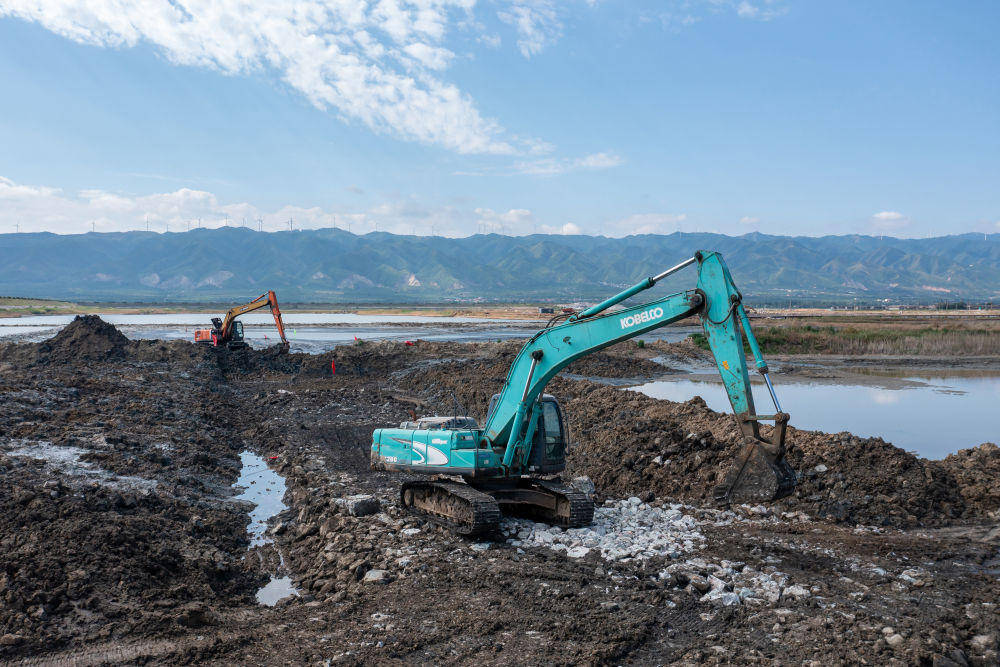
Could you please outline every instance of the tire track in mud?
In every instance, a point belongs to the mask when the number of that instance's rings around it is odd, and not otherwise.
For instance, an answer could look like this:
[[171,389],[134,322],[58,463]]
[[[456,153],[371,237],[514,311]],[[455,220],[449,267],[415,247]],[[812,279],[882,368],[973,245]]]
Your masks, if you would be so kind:
[[0,662],[4,667],[86,667],[115,664],[144,662],[151,659],[161,662],[185,662],[196,661],[201,657],[209,658],[229,646],[251,644],[260,632],[255,628],[261,619],[253,610],[240,609],[219,614],[218,625],[227,628],[243,628],[243,630],[222,630],[203,628],[192,636],[182,636],[129,642],[124,640],[99,643],[84,647],[46,653],[20,659]]

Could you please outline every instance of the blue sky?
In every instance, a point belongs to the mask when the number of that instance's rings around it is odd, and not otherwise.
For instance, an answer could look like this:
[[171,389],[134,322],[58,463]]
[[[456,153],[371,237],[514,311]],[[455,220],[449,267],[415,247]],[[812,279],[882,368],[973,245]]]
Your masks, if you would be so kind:
[[376,229],[405,233],[463,235],[483,231],[607,234],[684,231],[793,234],[869,233],[911,236],[1000,231],[1000,12],[996,2],[939,3],[766,0],[682,0],[674,2],[409,0],[310,0],[249,10],[234,0],[203,4],[157,0],[122,6],[107,0],[0,0],[0,228],[73,232],[149,228],[157,230],[261,221],[263,228],[341,226],[360,233]]

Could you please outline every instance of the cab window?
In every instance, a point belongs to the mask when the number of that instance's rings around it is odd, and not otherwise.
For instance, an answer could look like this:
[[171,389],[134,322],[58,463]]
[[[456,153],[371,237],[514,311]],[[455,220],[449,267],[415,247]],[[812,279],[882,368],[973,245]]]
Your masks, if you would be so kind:
[[546,401],[542,403],[542,416],[544,425],[545,449],[547,458],[557,458],[562,456],[563,450],[563,441],[560,415],[555,403],[550,401]]

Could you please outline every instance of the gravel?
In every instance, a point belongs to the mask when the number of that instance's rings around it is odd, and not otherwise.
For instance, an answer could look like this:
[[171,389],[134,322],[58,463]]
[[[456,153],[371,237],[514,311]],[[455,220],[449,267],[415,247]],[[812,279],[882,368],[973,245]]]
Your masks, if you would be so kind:
[[645,560],[657,556],[676,558],[703,548],[704,536],[698,531],[696,519],[681,512],[681,505],[672,505],[662,508],[652,506],[634,497],[625,500],[609,500],[595,511],[593,523],[588,527],[567,529],[523,519],[505,519],[501,529],[508,537],[508,543],[517,547],[545,547],[558,551],[565,551],[570,558],[581,558],[596,549],[604,560],[622,562]]

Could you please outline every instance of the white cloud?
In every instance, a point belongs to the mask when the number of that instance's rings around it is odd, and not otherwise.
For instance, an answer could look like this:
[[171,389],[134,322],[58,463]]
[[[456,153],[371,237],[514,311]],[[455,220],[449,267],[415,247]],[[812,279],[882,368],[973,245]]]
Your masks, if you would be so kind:
[[498,35],[482,35],[477,38],[477,42],[489,48],[496,49],[500,48],[501,44],[501,37]]
[[911,221],[909,217],[897,211],[888,210],[879,212],[871,216],[871,224],[873,229],[878,232],[895,231],[906,227],[910,225]]
[[646,214],[634,214],[623,219],[611,222],[604,226],[607,236],[623,236],[643,234],[665,234],[678,231],[680,223],[685,221],[687,217],[685,214],[669,214],[650,213]]
[[744,225],[754,225],[756,224],[761,220],[757,217],[748,216],[744,216],[740,218],[739,222]]
[[536,231],[536,222],[532,211],[525,209],[511,209],[504,213],[500,213],[488,208],[476,208],[474,212],[476,216],[476,233],[491,233],[517,235],[533,233]]
[[[553,152],[550,143],[509,134],[495,120],[483,115],[470,96],[442,76],[456,56],[446,45],[452,31],[471,31],[476,41],[488,48],[500,48],[501,36],[489,33],[475,15],[477,0],[297,0],[293,2],[219,0],[0,0],[0,16],[30,21],[77,43],[122,50],[148,44],[170,63],[217,70],[227,75],[274,75],[320,109],[331,110],[347,121],[359,122],[374,131],[467,154],[541,155]],[[558,3],[554,0],[497,0],[487,6],[515,30],[517,47],[525,57],[532,58],[561,37],[564,16],[598,4],[593,0],[577,3]],[[766,19],[786,11],[782,0],[679,0],[661,15],[661,21],[688,24],[709,13],[731,12],[747,18]],[[599,153],[583,158],[529,162],[519,166],[524,173],[549,175],[579,168],[608,168],[622,163],[615,154]]]
[[624,160],[616,154],[603,152],[585,156],[577,161],[577,165],[582,168],[593,169],[602,169],[616,167],[624,164]]
[[789,13],[785,0],[755,0],[751,2],[747,0],[681,0],[677,2],[663,3],[668,9],[661,9],[654,13],[648,12],[642,17],[645,22],[658,20],[667,30],[676,31],[697,23],[709,17],[731,15],[747,20],[767,21]]
[[[110,48],[129,48],[148,43],[174,64],[212,68],[230,75],[273,72],[320,109],[334,109],[344,118],[360,121],[373,130],[466,153],[513,154],[520,150],[496,122],[482,116],[470,96],[436,76],[452,59],[453,53],[441,45],[451,23],[470,14],[475,0],[380,0],[368,3],[357,0],[300,0],[285,3],[230,0],[202,3],[185,0],[0,0],[0,16],[11,16],[36,23],[75,42]],[[542,5],[522,14],[517,1],[511,9],[520,16],[518,31],[526,30],[524,50],[535,52],[537,39],[549,29],[549,9]]]
[[504,22],[514,27],[518,35],[517,44],[523,56],[529,58],[540,53],[545,47],[553,43],[561,36],[562,25],[558,17],[555,4],[549,0],[515,0],[508,8],[498,12],[498,17]]
[[612,237],[640,234],[672,233],[687,217],[683,214],[643,213],[612,221],[595,220],[583,224],[565,220],[539,220],[533,211],[525,208],[494,209],[469,205],[429,205],[410,196],[352,208],[349,204],[335,210],[289,204],[269,211],[247,202],[221,202],[213,192],[188,188],[168,192],[137,195],[89,189],[72,193],[57,188],[19,184],[0,176],[0,233],[11,233],[18,225],[21,232],[85,233],[93,228],[100,232],[144,230],[148,218],[150,232],[181,231],[200,226],[211,228],[244,224],[256,230],[259,218],[265,231],[287,230],[291,219],[295,229],[329,228],[338,227],[359,234],[377,231],[405,234],[463,237],[476,233],[493,233],[516,236],[536,233],[574,235],[595,232]]
[[561,225],[541,225],[538,229],[539,233],[546,234],[569,235],[579,235],[584,233],[581,227],[575,223],[571,222],[567,222]]
[[873,219],[884,222],[889,222],[902,220],[906,218],[902,213],[895,211],[883,211],[872,215]]
[[220,206],[215,196],[207,192],[183,188],[175,191],[134,197],[93,189],[70,194],[56,188],[20,185],[0,176],[0,218],[9,224],[19,224],[21,231],[50,231],[58,233],[84,232],[94,228],[105,231],[115,231],[143,228],[148,215],[152,228],[162,232],[168,225],[175,230],[185,228],[187,223],[200,217],[208,225],[222,224],[227,211],[232,218],[241,208]]
[[581,170],[595,170],[613,168],[624,164],[624,159],[615,153],[601,152],[574,159],[560,158],[547,158],[517,162],[515,168],[518,173],[533,175],[550,176]]
[[276,209],[265,210],[247,202],[223,203],[211,192],[186,188],[170,192],[134,195],[91,189],[70,193],[56,188],[22,185],[0,176],[0,233],[49,231],[56,233],[113,232],[145,229],[147,218],[151,232],[182,231],[200,226],[213,228],[226,225],[227,216],[231,226],[241,225],[244,219],[250,227],[257,229],[257,220],[261,217],[263,229],[269,231],[288,229],[288,221],[292,220],[295,229],[339,227],[357,233],[385,231],[401,234],[464,236],[474,233],[476,221],[490,221],[498,225],[495,231],[509,234],[524,234],[534,232],[534,220],[531,210],[511,209],[504,213],[495,213],[488,209],[461,209],[451,205],[427,206],[412,198],[400,198],[364,208],[331,210],[289,204]]
[[455,54],[447,49],[433,46],[423,43],[415,43],[404,46],[403,50],[422,65],[430,69],[440,70],[446,68]]
[[0,177],[0,200],[9,199],[29,199],[37,197],[47,197],[58,194],[58,189],[45,187],[32,186],[28,186],[17,184],[5,177]]
[[787,13],[787,7],[775,0],[764,0],[755,4],[742,0],[736,7],[737,15],[742,18],[767,21]]

